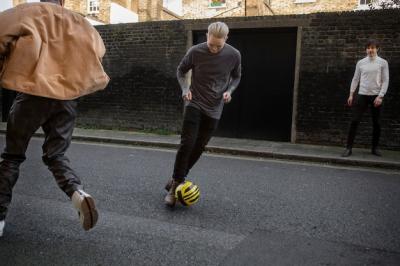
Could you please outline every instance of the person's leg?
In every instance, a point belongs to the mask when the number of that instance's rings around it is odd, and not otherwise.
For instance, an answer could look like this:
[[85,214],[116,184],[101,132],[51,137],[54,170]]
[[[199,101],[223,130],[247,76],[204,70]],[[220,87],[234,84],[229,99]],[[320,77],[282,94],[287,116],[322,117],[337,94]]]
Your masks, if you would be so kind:
[[0,87],[1,88],[2,98],[2,117],[3,122],[7,122],[7,120],[9,112],[17,94],[16,92],[11,90],[5,89]]
[[42,126],[45,136],[44,143],[42,147],[43,153],[42,160],[53,174],[58,185],[67,195],[70,198],[74,192],[82,187],[81,182],[78,176],[70,166],[69,159],[64,155],[70,145],[75,124],[77,103],[74,101],[65,101],[53,100],[53,104],[51,110],[49,110],[51,113],[49,118]]
[[165,203],[169,206],[174,206],[176,201],[175,196],[175,191],[177,186],[184,181],[187,172],[188,167],[189,159],[192,153],[198,133],[200,123],[201,113],[199,109],[189,106],[185,110],[182,128],[181,140],[176,156],[172,178],[167,184],[165,188],[168,192],[165,198]]
[[12,199],[12,190],[19,176],[19,165],[26,159],[25,154],[30,140],[32,136],[39,127],[43,119],[40,112],[37,108],[41,108],[46,109],[45,103],[40,98],[20,93],[17,96],[10,110],[7,123],[6,144],[4,151],[1,155],[3,160],[0,163],[0,221],[5,219],[10,204]]
[[202,114],[200,123],[199,132],[192,152],[190,157],[189,158],[187,170],[185,177],[189,172],[190,170],[195,164],[198,160],[205,149],[206,146],[210,140],[217,127],[219,120],[211,118],[206,115]]
[[380,119],[381,110],[381,106],[377,107],[373,106],[373,102],[371,105],[371,109],[373,126],[372,148],[371,150],[372,154],[379,156],[381,156],[381,152],[378,149],[379,142],[381,130]]
[[368,106],[367,96],[362,95],[358,95],[355,102],[353,109],[353,117],[350,126],[347,140],[346,149],[342,155],[344,157],[350,156],[352,153],[352,149],[357,129],[358,126],[363,114],[367,108]]
[[76,117],[77,101],[70,101],[52,100],[52,106],[49,119],[41,126],[45,134],[45,140],[42,147],[43,151],[43,161],[48,167],[53,174],[58,185],[66,194],[72,200],[75,207],[79,211],[80,220],[84,229],[88,230],[94,227],[98,218],[98,214],[92,197],[83,191],[79,177],[71,167],[68,158],[64,155],[70,145]]
[[185,111],[184,119],[183,123],[181,136],[181,140],[176,157],[174,166],[173,179],[183,183],[185,177],[188,170],[190,158],[191,158],[193,153],[197,138],[198,138],[201,120],[202,115],[200,111],[193,107],[188,106]]

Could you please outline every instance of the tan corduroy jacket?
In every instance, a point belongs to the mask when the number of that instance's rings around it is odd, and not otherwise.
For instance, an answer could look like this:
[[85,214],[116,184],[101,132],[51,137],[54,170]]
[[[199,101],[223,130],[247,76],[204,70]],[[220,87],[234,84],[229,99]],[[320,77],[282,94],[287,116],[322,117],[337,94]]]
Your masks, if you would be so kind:
[[104,43],[95,28],[82,16],[55,4],[45,3],[23,4],[0,13],[0,85],[5,88],[33,95],[63,100],[70,100],[105,88],[108,83],[109,78],[102,68],[101,60],[105,53]]

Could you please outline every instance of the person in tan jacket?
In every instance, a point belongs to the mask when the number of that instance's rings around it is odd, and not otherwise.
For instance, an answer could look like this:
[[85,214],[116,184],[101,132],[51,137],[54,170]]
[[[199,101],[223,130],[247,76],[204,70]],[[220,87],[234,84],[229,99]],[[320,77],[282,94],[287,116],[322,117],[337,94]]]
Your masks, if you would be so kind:
[[0,236],[2,235],[7,213],[12,197],[12,190],[19,176],[19,166],[26,159],[25,155],[30,139],[40,126],[43,130],[45,137],[43,147],[43,161],[54,176],[58,185],[72,201],[79,214],[80,221],[84,229],[88,230],[94,227],[98,219],[98,215],[93,198],[83,190],[80,178],[70,166],[69,161],[65,154],[70,144],[77,112],[77,103],[75,99],[84,95],[103,89],[107,86],[109,79],[102,66],[101,61],[105,53],[105,49],[102,39],[94,27],[88,23],[83,16],[63,8],[63,0],[41,0],[48,3],[35,3],[23,4],[0,13],[0,85],[4,88],[18,92],[10,111],[7,123],[6,143],[4,151],[1,155],[0,170]]

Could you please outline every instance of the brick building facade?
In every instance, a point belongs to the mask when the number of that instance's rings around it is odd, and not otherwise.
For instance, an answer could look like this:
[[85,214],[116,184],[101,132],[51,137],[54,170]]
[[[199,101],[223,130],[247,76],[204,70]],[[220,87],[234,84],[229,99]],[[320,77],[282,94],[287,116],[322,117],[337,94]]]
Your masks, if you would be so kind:
[[[273,29],[277,31],[287,28],[297,30],[295,81],[292,87],[293,93],[292,142],[305,143],[344,145],[352,112],[345,105],[356,62],[365,55],[364,45],[369,36],[378,39],[382,45],[380,56],[388,60],[390,71],[390,82],[388,92],[385,97],[382,118],[382,146],[386,148],[400,150],[400,117],[397,105],[400,101],[400,9],[357,12],[323,13],[303,15],[242,17],[224,18],[232,32],[242,30],[249,32],[255,29]],[[216,19],[205,20],[184,20],[108,25],[97,27],[104,40],[107,50],[103,63],[111,79],[108,89],[80,99],[78,125],[98,128],[157,129],[179,131],[182,120],[182,104],[179,87],[176,77],[176,68],[188,47],[193,44],[193,36],[197,32],[206,30],[208,24]],[[371,139],[371,128],[370,115],[365,115],[360,125],[356,141],[357,145],[369,146]],[[235,93],[233,102],[242,101]],[[271,78],[266,75],[261,77],[267,81]],[[268,58],[260,65],[268,64]],[[269,81],[263,89],[269,89]],[[4,97],[1,104],[6,102]],[[265,108],[262,104],[258,108]]]
[[223,8],[213,8],[209,6],[210,1],[204,0],[200,1],[192,0],[183,0],[183,17],[186,19],[198,19],[207,18],[226,17],[249,16],[279,15],[302,14],[321,12],[329,12],[352,11],[361,7],[365,8],[368,1],[352,0],[271,0],[226,0]]
[[[304,14],[320,12],[329,12],[352,11],[362,7],[367,8],[366,4],[371,0],[337,0],[219,0],[223,2],[222,7],[210,7],[211,0],[182,0],[182,14],[177,14],[168,9],[163,6],[163,0],[99,0],[95,1],[83,0],[65,0],[65,7],[80,13],[93,19],[108,24],[110,21],[110,9],[111,3],[115,3],[137,14],[140,22],[149,21],[165,20],[188,19],[218,18],[225,17],[255,16],[274,15]],[[28,0],[13,0],[14,5],[26,2]],[[98,6],[98,11],[93,11],[89,4]]]
[[[81,14],[87,17],[103,23],[109,23],[110,19],[110,7],[111,3],[116,1],[106,0],[89,1],[87,0],[64,0],[64,4],[65,8],[72,10]],[[17,5],[29,2],[38,2],[40,1],[18,0],[13,0],[13,6],[17,6]],[[90,2],[97,2],[94,7]]]
[[360,1],[358,0],[292,0],[248,0],[247,11],[248,15],[269,15],[273,14],[277,15],[300,14],[305,14],[319,12],[330,12],[347,11],[351,11],[358,8]]
[[209,8],[209,1],[205,0],[203,1],[187,0],[183,0],[183,10],[184,18],[187,19],[214,18],[212,17],[228,17],[245,16],[245,7],[241,6],[242,0],[226,0],[225,7],[221,8]]
[[[357,60],[365,56],[364,44],[367,38],[374,37],[381,41],[382,47],[379,55],[388,60],[390,68],[390,85],[386,96],[382,116],[382,146],[391,149],[400,150],[400,118],[397,104],[400,100],[400,37],[400,10],[380,10],[360,12],[324,13],[307,15],[244,17],[223,19],[230,27],[232,32],[236,30],[261,28],[270,29],[290,28],[297,29],[296,80],[292,88],[293,96],[292,142],[303,143],[342,145],[345,141],[352,112],[345,104]],[[176,68],[187,49],[192,43],[193,32],[204,30],[212,20],[182,20],[184,21],[152,22],[97,27],[107,46],[107,54],[103,61],[107,72],[112,79],[106,90],[80,99],[78,124],[91,127],[110,128],[161,129],[176,131],[180,129],[182,114],[179,85],[176,79]],[[370,115],[366,113],[360,125],[356,141],[357,145],[369,145],[371,140],[371,128]],[[241,101],[235,95],[234,101]]]

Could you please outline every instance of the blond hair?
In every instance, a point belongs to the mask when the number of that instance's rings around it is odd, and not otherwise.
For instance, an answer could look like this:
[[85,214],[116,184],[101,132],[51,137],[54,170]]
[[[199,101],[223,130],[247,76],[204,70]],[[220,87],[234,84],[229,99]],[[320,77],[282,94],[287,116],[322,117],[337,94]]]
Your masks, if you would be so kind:
[[227,38],[229,31],[229,29],[227,25],[223,22],[213,22],[215,23],[211,23],[208,27],[208,34],[211,35],[212,35],[217,38]]

